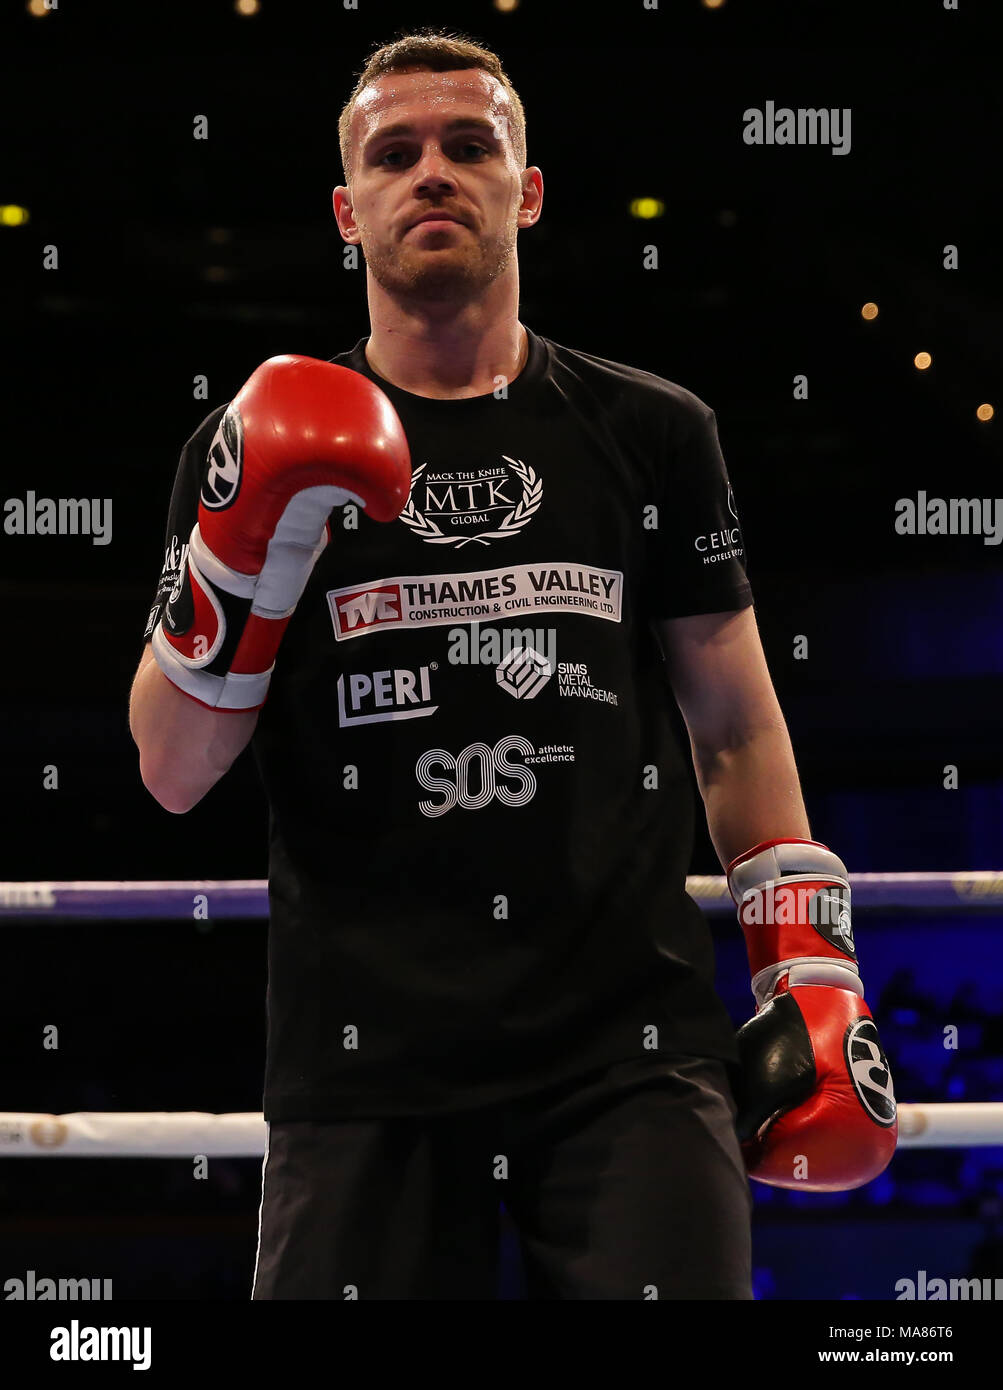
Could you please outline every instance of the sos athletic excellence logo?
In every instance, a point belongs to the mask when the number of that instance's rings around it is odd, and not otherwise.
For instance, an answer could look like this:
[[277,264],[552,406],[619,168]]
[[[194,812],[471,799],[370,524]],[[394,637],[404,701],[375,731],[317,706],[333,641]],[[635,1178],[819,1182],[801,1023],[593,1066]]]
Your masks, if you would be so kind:
[[542,504],[543,483],[533,468],[518,460],[503,456],[504,466],[483,469],[426,471],[429,466],[425,462],[413,471],[409,500],[399,518],[417,537],[430,544],[449,545],[458,549],[474,541],[483,545],[518,534]]
[[420,799],[417,806],[424,816],[435,819],[457,807],[467,810],[482,809],[495,800],[510,808],[522,807],[532,800],[537,790],[538,780],[530,765],[575,762],[575,745],[548,744],[538,748],[523,736],[514,734],[500,738],[493,746],[480,742],[469,745],[456,754],[443,748],[432,748],[420,755],[414,769],[419,785],[441,799]]

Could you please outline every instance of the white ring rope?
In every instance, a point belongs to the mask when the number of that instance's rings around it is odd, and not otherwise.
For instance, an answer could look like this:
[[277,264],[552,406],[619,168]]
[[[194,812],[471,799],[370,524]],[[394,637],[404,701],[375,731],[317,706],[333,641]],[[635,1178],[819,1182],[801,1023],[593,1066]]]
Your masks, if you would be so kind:
[[[20,1112],[0,1112],[0,1157],[144,1157],[157,1158],[196,1157],[262,1158],[265,1149],[266,1127],[261,1112],[215,1113],[199,1112],[79,1112],[60,1115]],[[899,1104],[898,1149],[1003,1146],[1003,1102],[959,1103]]]
[[[267,1130],[261,1113],[153,1112],[78,1112],[61,1115],[0,1111],[0,1156],[209,1157],[262,1158]],[[67,918],[120,919],[262,918],[267,916],[267,880],[122,881],[0,881],[0,919],[58,920]],[[929,909],[961,911],[1003,909],[1003,873],[998,871],[850,874],[855,905],[895,911]],[[899,1104],[898,1148],[933,1148],[1003,1146],[1003,1102]],[[703,909],[712,913],[734,910],[724,876],[689,876],[685,887]]]
[[[69,918],[127,919],[266,918],[268,914],[267,880],[208,880],[0,881],[0,919],[59,920]],[[945,872],[865,873],[849,875],[854,907],[889,911],[936,910],[955,912],[1003,911],[1003,872],[995,870]],[[724,875],[690,876],[686,880],[686,889],[704,911],[713,914],[735,912]]]

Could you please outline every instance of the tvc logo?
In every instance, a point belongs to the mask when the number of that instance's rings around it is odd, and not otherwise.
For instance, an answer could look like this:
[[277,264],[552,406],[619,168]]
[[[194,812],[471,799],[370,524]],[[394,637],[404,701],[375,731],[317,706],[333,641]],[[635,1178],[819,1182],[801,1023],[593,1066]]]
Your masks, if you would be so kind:
[[329,594],[329,601],[335,621],[335,635],[337,639],[383,624],[400,623],[402,615],[402,601],[399,585],[392,584],[387,586],[343,594],[339,598]]
[[[536,793],[537,781],[533,771],[520,762],[510,762],[507,755],[516,753],[531,758],[536,752],[534,746],[522,736],[510,735],[499,740],[493,748],[482,742],[471,744],[455,756],[444,749],[431,749],[422,754],[416,765],[416,777],[421,786],[442,796],[442,801],[421,800],[418,804],[423,815],[430,817],[442,816],[458,805],[467,810],[480,809],[496,798],[505,805],[515,807],[526,805]],[[447,776],[433,776],[431,770],[437,767],[443,769]],[[507,780],[516,783],[514,788],[507,785]]]

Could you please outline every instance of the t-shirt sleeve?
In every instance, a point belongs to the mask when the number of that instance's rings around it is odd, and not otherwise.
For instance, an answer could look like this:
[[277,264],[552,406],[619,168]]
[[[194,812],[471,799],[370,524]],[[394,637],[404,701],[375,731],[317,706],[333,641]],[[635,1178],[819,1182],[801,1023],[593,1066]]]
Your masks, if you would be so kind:
[[648,528],[649,617],[656,619],[737,610],[750,606],[755,601],[746,572],[746,551],[734,495],[720,445],[714,411],[697,398],[686,392],[686,408],[678,413],[663,438],[658,465],[656,524]]
[[188,549],[188,541],[197,518],[199,495],[211,443],[220,419],[227,408],[223,405],[215,409],[202,423],[182,449],[170,500],[165,531],[162,565],[143,634],[144,641],[149,641],[171,595],[180,582]]

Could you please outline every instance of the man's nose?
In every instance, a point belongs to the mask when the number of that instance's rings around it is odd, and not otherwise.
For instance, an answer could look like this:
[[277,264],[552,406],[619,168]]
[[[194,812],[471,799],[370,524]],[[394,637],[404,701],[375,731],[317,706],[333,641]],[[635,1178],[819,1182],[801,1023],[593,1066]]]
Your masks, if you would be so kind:
[[449,163],[440,149],[431,148],[423,152],[414,172],[415,180],[414,194],[451,190],[455,183]]

